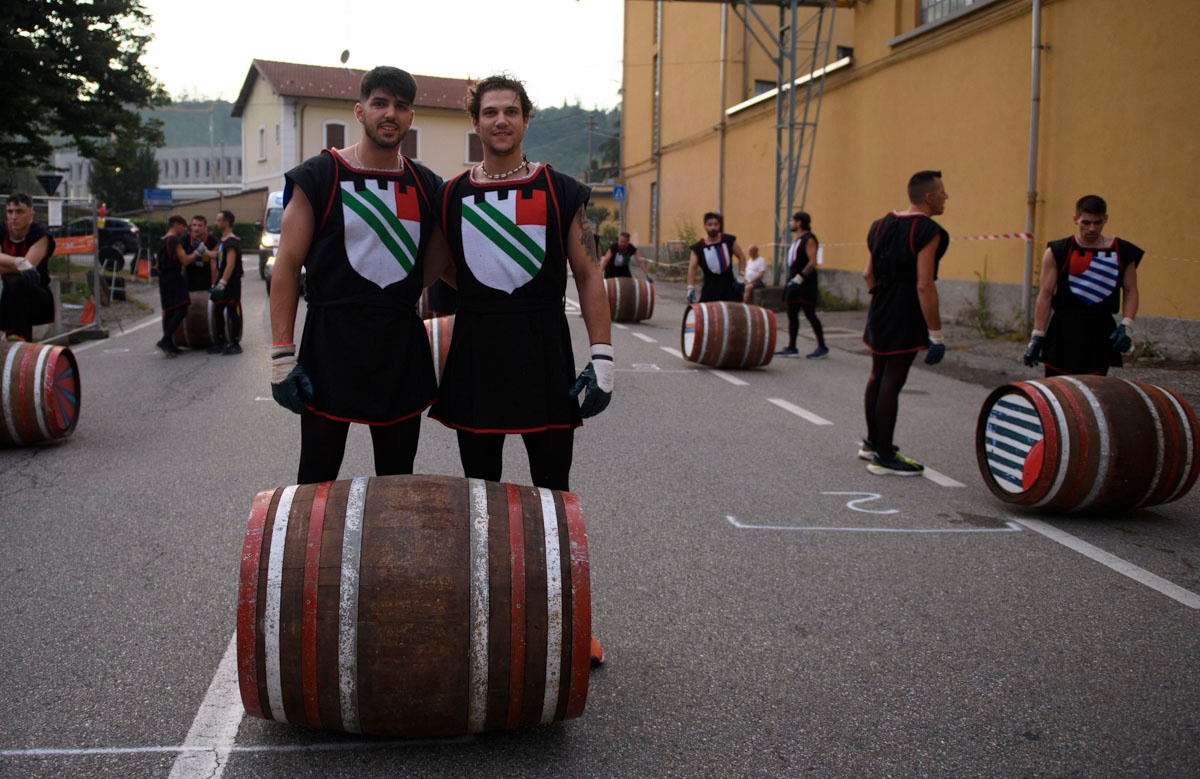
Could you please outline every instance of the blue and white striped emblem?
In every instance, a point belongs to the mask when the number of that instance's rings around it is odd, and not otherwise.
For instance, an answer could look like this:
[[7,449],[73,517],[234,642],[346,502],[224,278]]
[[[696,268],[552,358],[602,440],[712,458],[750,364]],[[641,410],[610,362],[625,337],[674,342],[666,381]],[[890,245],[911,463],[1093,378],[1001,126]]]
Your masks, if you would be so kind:
[[1072,273],[1069,277],[1069,288],[1074,295],[1089,305],[1093,305],[1107,299],[1116,288],[1119,275],[1118,253],[1114,251],[1094,251],[1089,265],[1082,273]]

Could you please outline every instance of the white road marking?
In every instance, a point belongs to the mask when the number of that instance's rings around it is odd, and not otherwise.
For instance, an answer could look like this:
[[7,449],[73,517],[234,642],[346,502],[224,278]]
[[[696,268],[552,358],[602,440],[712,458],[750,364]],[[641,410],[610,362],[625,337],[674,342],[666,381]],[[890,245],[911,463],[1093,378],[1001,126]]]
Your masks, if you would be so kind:
[[[229,753],[278,753],[387,750],[406,747],[468,743],[478,740],[473,736],[456,737],[420,740],[412,739],[389,741],[374,739],[305,744],[251,744],[230,746]],[[167,745],[163,746],[56,748],[0,749],[0,757],[81,757],[101,755],[129,755],[175,753],[191,753],[210,750],[210,747],[194,747],[186,745]],[[219,777],[217,773],[204,776]]]
[[[236,662],[236,633],[231,639],[188,733],[182,747],[136,748],[145,751],[178,751],[169,779],[189,779],[196,777],[220,778],[234,745],[243,714],[238,684]],[[69,754],[92,754],[85,750],[61,750]],[[122,750],[104,750],[102,754],[121,754]]]
[[672,347],[662,346],[661,349],[674,356],[680,359],[686,359],[681,351]]
[[100,339],[81,344],[75,344],[71,345],[72,352],[76,354],[95,348],[99,345],[104,344],[114,338],[125,336],[149,326],[160,323],[161,320],[159,316],[152,316],[136,324],[115,333],[110,332],[109,339]]
[[926,478],[944,487],[955,488],[964,488],[965,485],[949,477],[926,466],[922,475]]
[[881,500],[882,496],[877,493],[853,492],[831,491],[822,491],[822,495],[861,496],[857,499],[846,502],[847,508],[864,513],[881,514],[894,514],[899,513],[899,509],[888,509],[884,510],[861,508],[857,504],[870,502],[876,500]]
[[749,386],[749,383],[724,371],[716,369],[708,369],[710,373],[736,386]]
[[634,332],[631,334],[635,337],[648,343],[657,343],[657,340],[649,336],[639,332]]
[[769,402],[816,425],[833,425],[832,422],[782,399],[774,398],[767,398]]
[[802,526],[752,525],[743,523],[730,515],[726,515],[727,521],[736,528],[741,529],[787,531],[807,531],[867,533],[932,534],[983,533],[1000,533],[1021,532],[1021,527],[1011,521],[1005,521],[1005,527],[1001,528],[902,528],[856,527]]
[[1039,520],[1031,519],[1015,519],[1016,522],[1057,542],[1111,569],[1167,596],[1192,609],[1200,609],[1200,595],[1188,590],[1088,543],[1072,535]]

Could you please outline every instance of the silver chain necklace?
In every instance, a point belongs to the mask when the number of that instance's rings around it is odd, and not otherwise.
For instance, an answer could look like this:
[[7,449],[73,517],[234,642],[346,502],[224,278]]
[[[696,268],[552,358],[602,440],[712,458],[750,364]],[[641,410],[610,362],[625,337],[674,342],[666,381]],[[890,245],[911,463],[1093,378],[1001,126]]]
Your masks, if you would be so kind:
[[483,163],[480,163],[479,167],[480,171],[485,178],[492,180],[499,180],[507,178],[513,174],[527,167],[529,163],[526,156],[523,152],[521,158],[521,163],[513,169],[503,173],[494,174],[488,173]]

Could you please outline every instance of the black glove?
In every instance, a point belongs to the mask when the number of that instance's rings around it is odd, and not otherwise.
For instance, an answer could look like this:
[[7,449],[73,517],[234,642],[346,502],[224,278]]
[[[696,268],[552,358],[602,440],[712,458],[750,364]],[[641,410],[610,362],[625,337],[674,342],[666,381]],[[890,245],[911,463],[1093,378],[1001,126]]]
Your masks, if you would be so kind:
[[278,404],[295,413],[302,414],[307,412],[307,404],[313,399],[315,392],[311,380],[302,366],[298,364],[294,353],[295,347],[290,345],[271,347],[271,385],[272,397]]
[[219,283],[210,288],[210,300],[222,300],[225,296],[225,286]]
[[1040,363],[1043,347],[1044,335],[1034,334],[1031,339],[1024,354],[1024,364],[1028,367],[1037,367]]
[[27,284],[38,287],[41,287],[41,277],[37,269],[33,268],[19,272],[21,276]]
[[586,390],[585,397],[580,409],[581,417],[586,418],[594,416],[602,412],[610,404],[614,383],[613,350],[611,344],[594,344],[592,348],[592,361],[588,363],[568,392],[569,397],[576,398]]
[[1115,351],[1122,354],[1126,354],[1132,350],[1132,339],[1125,324],[1121,324],[1114,330],[1109,339],[1112,344]]
[[946,351],[946,347],[944,343],[930,343],[924,362],[930,365],[935,365],[941,362],[944,357]]

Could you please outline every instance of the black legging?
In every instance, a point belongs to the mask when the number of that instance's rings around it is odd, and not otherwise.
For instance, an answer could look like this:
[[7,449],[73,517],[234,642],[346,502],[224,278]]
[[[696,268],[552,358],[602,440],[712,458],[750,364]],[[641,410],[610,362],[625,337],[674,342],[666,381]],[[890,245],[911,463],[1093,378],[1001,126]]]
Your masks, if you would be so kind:
[[162,312],[163,342],[170,344],[177,329],[186,320],[188,307],[187,305],[182,305]]
[[[528,455],[531,478],[535,486],[569,492],[569,478],[573,454],[573,427],[521,434]],[[506,435],[502,433],[475,433],[459,430],[458,437],[460,456],[465,476],[492,481],[501,481],[503,447]]]
[[894,355],[872,355],[872,369],[865,392],[865,407],[868,438],[877,453],[888,458],[895,452],[894,435],[898,414],[899,396],[917,352],[908,352]]
[[[214,334],[217,344],[239,344],[242,333],[242,315],[240,301],[230,303],[225,303],[214,306]],[[226,328],[226,319],[228,319],[228,336]]]
[[[301,414],[301,448],[297,484],[318,483],[337,479],[342,462],[350,423],[332,420],[316,414]],[[376,475],[412,474],[419,439],[421,419],[419,414],[411,418],[391,425],[370,426]]]
[[819,348],[826,348],[822,325],[816,314],[815,305],[801,302],[789,302],[787,309],[789,328],[789,348],[795,349],[799,326],[799,311],[803,310],[817,340]]

